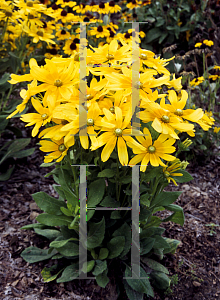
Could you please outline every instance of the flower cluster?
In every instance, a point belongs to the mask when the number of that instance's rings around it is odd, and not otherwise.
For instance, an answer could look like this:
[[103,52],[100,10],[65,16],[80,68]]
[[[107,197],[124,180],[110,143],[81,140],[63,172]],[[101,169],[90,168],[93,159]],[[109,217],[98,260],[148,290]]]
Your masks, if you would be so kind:
[[[134,165],[141,162],[141,171],[145,171],[149,161],[152,166],[166,166],[165,162],[173,161],[176,156],[170,155],[176,151],[174,144],[180,132],[185,132],[194,137],[194,123],[198,123],[204,130],[208,130],[212,125],[209,117],[200,109],[186,109],[188,95],[186,91],[181,89],[181,81],[177,84],[176,80],[165,67],[169,61],[156,56],[153,52],[139,48],[139,57],[132,56],[132,42],[127,43],[113,39],[110,43],[96,48],[86,46],[82,53],[78,52],[68,58],[59,58],[45,59],[45,66],[39,66],[34,58],[29,61],[30,73],[21,76],[12,74],[10,83],[14,84],[23,81],[29,81],[28,89],[20,91],[23,101],[9,117],[13,116],[18,112],[22,112],[30,98],[36,113],[24,113],[21,118],[29,126],[35,125],[31,135],[36,136],[42,126],[47,126],[39,134],[42,151],[51,153],[45,156],[45,163],[54,160],[61,161],[70,147],[76,145],[76,140],[80,141],[81,147],[93,151],[102,147],[101,158],[103,162],[108,160],[113,151],[116,151],[119,160],[122,165]],[[80,79],[80,59],[83,55],[86,60],[86,92],[84,95]],[[139,80],[132,82],[132,66],[135,61],[140,61]],[[135,90],[138,94],[140,102],[138,112],[134,110],[134,100],[132,94]],[[139,120],[141,126],[137,127],[133,120]]]

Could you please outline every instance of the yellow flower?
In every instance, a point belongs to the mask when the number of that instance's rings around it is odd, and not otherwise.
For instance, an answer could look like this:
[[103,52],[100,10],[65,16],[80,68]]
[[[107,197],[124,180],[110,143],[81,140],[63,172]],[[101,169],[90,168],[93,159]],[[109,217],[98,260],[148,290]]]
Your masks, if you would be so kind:
[[214,66],[214,69],[220,70],[220,66]]
[[61,30],[56,33],[56,35],[58,38],[58,40],[63,40],[71,38],[70,37],[70,33],[64,29]]
[[196,122],[202,118],[204,114],[201,108],[195,110],[189,109],[184,110],[184,108],[187,102],[188,97],[188,93],[184,90],[181,91],[181,96],[178,100],[176,92],[174,90],[170,90],[172,91],[169,91],[169,95],[168,97],[171,104],[165,104],[165,98],[162,99],[160,103],[160,106],[163,108],[168,110],[175,115],[181,119],[185,119],[194,122]]
[[30,122],[25,126],[31,126],[35,124],[35,125],[32,131],[32,136],[35,137],[39,131],[39,128],[47,123],[51,121],[52,116],[49,109],[42,106],[39,98],[34,99],[33,97],[32,99],[32,104],[38,113],[33,113],[25,114],[21,116],[21,120],[25,122]]
[[210,129],[208,128],[211,128],[215,121],[213,117],[212,119],[212,115],[211,111],[209,114],[206,110],[205,113],[202,118],[198,121],[197,122],[202,128],[202,129],[206,131]]
[[167,83],[168,87],[171,88],[175,88],[173,89],[178,90],[182,89],[182,83],[181,85],[182,76],[176,79],[175,76],[175,74],[173,74],[173,79]]
[[29,36],[33,37],[33,43],[38,43],[40,41],[44,41],[48,44],[50,43],[54,44],[56,43],[52,40],[55,36],[51,34],[46,32],[44,29],[45,28],[39,28],[32,23],[30,27],[31,28],[25,27],[24,26],[24,30]]
[[146,127],[143,131],[145,136],[136,136],[137,140],[141,143],[132,144],[128,143],[128,146],[132,148],[133,152],[137,155],[132,158],[129,163],[130,167],[131,165],[135,165],[140,162],[141,162],[141,166],[140,170],[145,173],[148,163],[150,162],[152,166],[156,167],[160,165],[165,167],[165,165],[161,160],[161,158],[167,161],[173,161],[176,157],[168,154],[175,152],[176,148],[173,146],[171,146],[175,143],[175,139],[171,138],[170,139],[167,135],[161,134],[156,141],[153,142],[152,139],[150,132]]
[[214,133],[218,133],[220,131],[220,127],[214,127]]
[[32,66],[30,72],[33,77],[39,81],[44,83],[34,88],[31,88],[31,93],[36,94],[41,92],[46,91],[45,95],[44,100],[47,101],[48,96],[52,95],[55,98],[61,97],[65,99],[69,99],[73,91],[73,85],[79,82],[79,75],[78,70],[75,66],[72,59],[67,67],[65,59],[61,59],[61,63],[63,60],[63,66],[56,63],[52,60],[45,59],[46,63],[43,68],[36,65]]
[[209,75],[209,79],[212,79],[214,81],[218,79],[220,77],[217,75]]
[[[106,43],[103,47],[95,48],[91,47],[93,46],[89,46],[95,51],[92,55],[92,62],[95,64],[105,63],[105,62],[109,64],[115,65],[120,62],[126,62],[129,60],[128,56],[130,53],[130,46],[127,45],[122,47],[118,49],[118,44],[117,40],[112,40],[109,45],[107,44]],[[130,62],[131,60],[131,54],[130,56]]]
[[78,5],[73,8],[72,7],[73,11],[75,11],[79,14],[85,14],[88,10],[89,12],[90,8],[89,5],[84,5],[86,4],[82,3]]
[[179,117],[173,114],[169,111],[165,109],[164,109],[157,103],[150,102],[148,108],[143,111],[140,112],[140,119],[145,123],[147,123],[151,121],[153,122],[151,125],[156,131],[160,133],[167,134],[176,139],[179,139],[178,135],[176,134],[175,130],[182,132],[189,132],[193,130],[194,129],[194,125],[181,122]]
[[132,1],[125,6],[131,10],[135,8],[140,7],[142,3],[142,1],[132,0],[134,1]]
[[101,156],[101,160],[104,162],[108,160],[117,143],[117,148],[119,160],[122,165],[128,165],[128,155],[126,143],[129,142],[131,143],[135,142],[131,136],[130,122],[131,120],[131,109],[124,119],[122,115],[122,111],[119,107],[115,107],[114,110],[115,113],[113,115],[108,109],[102,108],[105,115],[101,123],[102,127],[101,131],[107,131],[101,134],[97,139],[97,145],[90,147],[92,151],[97,149],[105,144],[105,146],[102,151]]
[[196,43],[195,46],[196,48],[200,48],[202,45],[202,43]]
[[120,11],[121,11],[121,7],[118,5],[116,5],[114,1],[110,1],[108,4],[109,12],[112,13],[116,13]]
[[210,47],[214,45],[214,42],[210,40],[203,40],[203,43],[206,45]]
[[190,86],[197,86],[198,85],[204,81],[204,77],[202,76],[194,79],[190,82]]
[[169,184],[171,180],[177,187],[177,184],[175,180],[170,176],[183,176],[183,174],[176,171],[181,170],[181,161],[180,163],[179,159],[175,159],[171,164],[172,165],[167,164],[163,169],[163,171],[165,178],[168,180]]
[[63,138],[59,140],[54,140],[52,139],[51,141],[45,140],[41,140],[40,143],[41,145],[40,150],[44,152],[53,152],[44,157],[44,162],[47,163],[52,161],[55,160],[58,162],[60,162],[64,157],[67,153],[68,149],[67,145],[65,145]]
[[102,38],[109,37],[110,35],[110,33],[108,29],[104,26],[99,25],[98,27],[92,27],[94,28],[89,31],[89,35],[96,36],[96,38]]

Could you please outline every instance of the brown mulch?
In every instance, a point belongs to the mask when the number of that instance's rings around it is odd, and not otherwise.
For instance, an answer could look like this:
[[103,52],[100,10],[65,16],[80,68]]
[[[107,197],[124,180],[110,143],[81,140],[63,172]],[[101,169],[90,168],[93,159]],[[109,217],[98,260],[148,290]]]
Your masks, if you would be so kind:
[[[93,279],[81,280],[76,280],[70,283],[42,283],[41,270],[46,266],[50,266],[50,262],[46,261],[32,264],[27,263],[20,257],[21,251],[30,246],[36,246],[42,248],[48,245],[48,240],[36,235],[33,231],[19,230],[22,226],[32,223],[40,211],[30,195],[43,190],[51,195],[56,196],[52,186],[54,182],[51,176],[45,179],[44,175],[49,172],[50,168],[40,168],[39,166],[43,161],[43,154],[37,149],[34,154],[30,157],[15,161],[16,168],[10,179],[4,183],[0,183],[0,199],[1,207],[0,216],[1,220],[0,227],[1,232],[0,255],[0,299],[8,300],[23,299],[32,300],[60,299],[111,300],[117,300],[117,294],[113,276],[109,276],[111,280],[105,289],[100,288]],[[170,276],[178,274],[178,285],[171,286],[172,292],[166,293],[156,290],[154,299],[185,299],[189,300],[194,299],[200,300],[205,299],[220,299],[220,226],[215,226],[213,235],[209,234],[211,228],[205,225],[212,223],[220,225],[220,214],[219,210],[220,202],[219,190],[220,184],[220,158],[216,157],[207,165],[194,168],[188,168],[189,173],[194,177],[193,181],[177,186],[171,185],[168,189],[184,191],[176,203],[184,208],[185,216],[185,223],[183,227],[179,225],[169,222],[163,225],[166,229],[164,236],[182,241],[176,253],[166,255],[162,262],[170,270]],[[119,299],[128,299],[124,294],[119,296]],[[161,216],[165,217],[168,213],[160,212]],[[123,277],[119,277],[114,280],[120,281]]]

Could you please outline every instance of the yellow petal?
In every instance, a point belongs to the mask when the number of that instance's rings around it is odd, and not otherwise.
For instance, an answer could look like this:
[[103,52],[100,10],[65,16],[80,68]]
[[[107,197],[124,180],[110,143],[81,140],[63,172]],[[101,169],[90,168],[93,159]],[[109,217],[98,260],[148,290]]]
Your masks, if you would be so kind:
[[122,137],[118,137],[117,146],[118,153],[119,159],[120,162],[123,166],[128,164],[128,156],[127,147],[125,142],[123,138]]
[[101,155],[101,160],[104,162],[108,160],[112,152],[113,151],[116,144],[116,141],[117,139],[114,135],[113,137],[109,139],[109,140],[103,149]]

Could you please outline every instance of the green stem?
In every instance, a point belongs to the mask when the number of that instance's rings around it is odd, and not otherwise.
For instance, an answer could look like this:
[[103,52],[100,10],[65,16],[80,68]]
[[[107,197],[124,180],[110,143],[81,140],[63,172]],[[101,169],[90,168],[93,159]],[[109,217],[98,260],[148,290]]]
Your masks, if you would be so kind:
[[74,180],[74,185],[77,198],[79,201],[79,194],[78,185],[76,185],[77,180],[77,176],[76,171],[74,167],[73,168],[71,160],[68,153],[67,156],[66,156],[72,172]]

